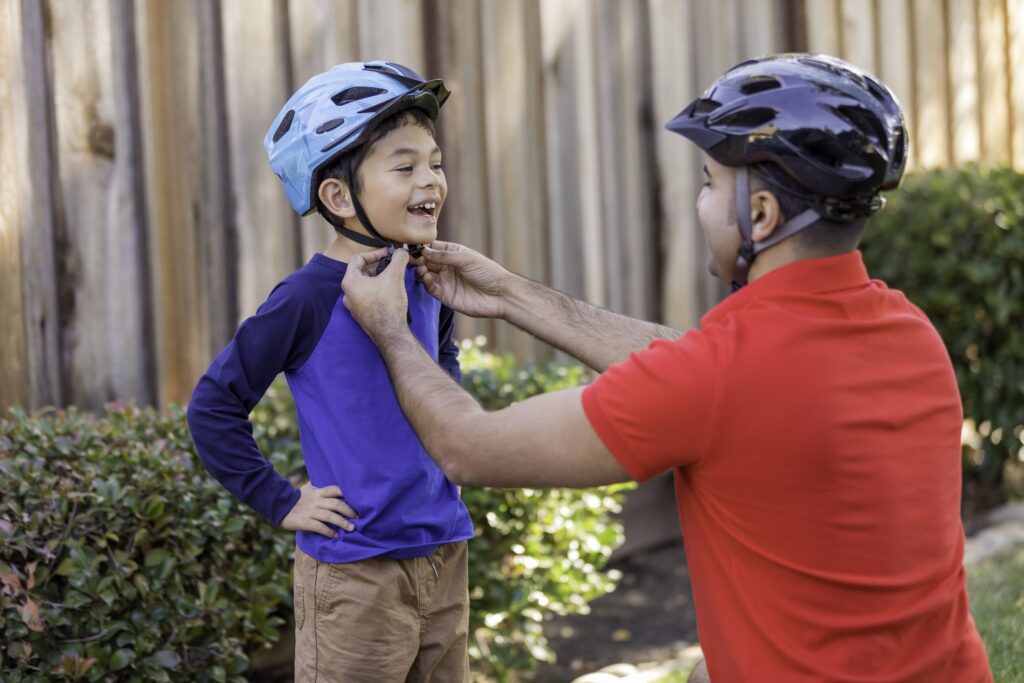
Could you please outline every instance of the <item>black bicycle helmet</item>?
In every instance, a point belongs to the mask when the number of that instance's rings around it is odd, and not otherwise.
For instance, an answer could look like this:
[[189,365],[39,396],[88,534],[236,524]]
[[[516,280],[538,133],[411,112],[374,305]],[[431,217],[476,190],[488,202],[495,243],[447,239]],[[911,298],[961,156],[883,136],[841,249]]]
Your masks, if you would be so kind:
[[[844,61],[827,55],[795,53],[776,55],[742,62],[725,73],[699,98],[666,124],[666,128],[690,139],[720,164],[737,168],[737,216],[743,240],[737,262],[735,287],[745,285],[747,272],[756,254],[823,218],[837,223],[863,220],[885,204],[877,193],[898,187],[906,165],[908,140],[903,114],[895,95],[872,75]],[[747,165],[764,163],[768,169],[781,171],[776,179],[769,173],[765,180],[810,202],[813,208],[786,221],[768,240],[754,244],[751,238]]]

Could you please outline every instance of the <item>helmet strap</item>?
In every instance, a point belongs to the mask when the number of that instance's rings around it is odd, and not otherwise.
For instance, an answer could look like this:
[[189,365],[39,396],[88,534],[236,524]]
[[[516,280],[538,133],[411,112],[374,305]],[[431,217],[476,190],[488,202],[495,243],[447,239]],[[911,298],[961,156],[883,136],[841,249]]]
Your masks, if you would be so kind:
[[732,288],[733,293],[746,285],[749,271],[756,255],[797,233],[820,220],[822,216],[814,209],[807,209],[776,228],[770,237],[760,242],[753,242],[750,203],[749,176],[746,165],[737,168],[736,183],[736,211],[741,240],[735,267]]

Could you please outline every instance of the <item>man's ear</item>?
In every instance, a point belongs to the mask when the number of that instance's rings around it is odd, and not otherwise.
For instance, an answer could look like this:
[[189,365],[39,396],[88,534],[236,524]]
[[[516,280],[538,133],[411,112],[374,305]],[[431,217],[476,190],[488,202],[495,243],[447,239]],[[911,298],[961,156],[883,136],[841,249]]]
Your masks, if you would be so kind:
[[760,242],[769,238],[785,220],[777,199],[771,192],[763,190],[752,193],[751,198],[751,216],[752,238],[754,242]]
[[326,178],[320,185],[318,189],[318,197],[325,208],[333,214],[343,219],[355,218],[356,214],[349,187],[343,181],[333,178]]

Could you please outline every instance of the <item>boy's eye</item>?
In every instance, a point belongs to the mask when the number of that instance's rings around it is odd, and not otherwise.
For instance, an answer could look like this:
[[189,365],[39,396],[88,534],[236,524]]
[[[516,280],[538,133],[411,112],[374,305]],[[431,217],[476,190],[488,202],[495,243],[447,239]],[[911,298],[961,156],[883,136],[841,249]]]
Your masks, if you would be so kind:
[[413,166],[400,166],[402,167],[397,167],[395,170],[399,172],[410,172],[413,170]]
[[436,163],[432,165],[432,168],[436,170],[440,170],[444,167],[443,166],[441,162],[436,162]]

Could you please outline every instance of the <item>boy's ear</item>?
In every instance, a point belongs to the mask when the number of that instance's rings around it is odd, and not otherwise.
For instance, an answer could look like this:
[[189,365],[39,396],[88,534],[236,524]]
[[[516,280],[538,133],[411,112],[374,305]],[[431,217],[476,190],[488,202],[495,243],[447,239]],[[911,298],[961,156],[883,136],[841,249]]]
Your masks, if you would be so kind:
[[349,188],[343,181],[333,178],[327,178],[319,185],[318,196],[322,204],[333,214],[343,219],[355,218],[356,214]]
[[774,232],[785,220],[777,199],[771,192],[762,190],[751,194],[751,216],[752,238],[754,242],[760,242],[770,237]]

